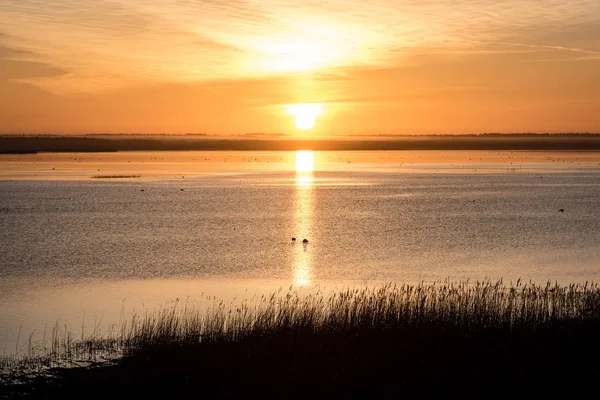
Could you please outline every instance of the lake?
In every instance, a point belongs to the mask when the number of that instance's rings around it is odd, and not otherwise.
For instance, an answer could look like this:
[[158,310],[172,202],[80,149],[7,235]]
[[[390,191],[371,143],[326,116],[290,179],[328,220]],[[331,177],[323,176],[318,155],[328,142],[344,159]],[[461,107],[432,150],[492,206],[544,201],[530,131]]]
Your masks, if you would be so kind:
[[0,155],[0,350],[8,354],[21,350],[29,334],[39,340],[56,324],[84,334],[116,324],[133,311],[150,310],[178,298],[194,302],[216,297],[230,300],[249,297],[291,287],[300,290],[390,282],[431,282],[441,280],[490,280],[577,283],[600,280],[600,154],[595,152],[367,151],[361,152],[142,152],[15,155]]

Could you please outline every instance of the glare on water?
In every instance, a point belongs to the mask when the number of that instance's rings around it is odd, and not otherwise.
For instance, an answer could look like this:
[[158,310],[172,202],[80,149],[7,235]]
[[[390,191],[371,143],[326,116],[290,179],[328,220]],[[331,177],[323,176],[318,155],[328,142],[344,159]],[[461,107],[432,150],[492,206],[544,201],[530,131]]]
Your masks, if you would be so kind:
[[[295,286],[303,287],[311,284],[312,272],[312,249],[309,237],[312,237],[313,215],[313,194],[314,186],[313,182],[314,156],[312,151],[296,151],[296,179],[294,207],[294,231],[297,236],[294,246],[293,269],[293,282]],[[304,243],[304,239],[308,240],[308,243]]]

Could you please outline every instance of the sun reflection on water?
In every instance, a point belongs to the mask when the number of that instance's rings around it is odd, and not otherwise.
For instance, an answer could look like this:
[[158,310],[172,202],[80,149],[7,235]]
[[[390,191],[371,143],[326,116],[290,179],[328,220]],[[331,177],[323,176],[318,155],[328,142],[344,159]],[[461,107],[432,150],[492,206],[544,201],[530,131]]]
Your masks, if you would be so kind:
[[297,174],[296,179],[295,177],[296,186],[312,186],[314,182],[313,179],[312,175],[304,175],[304,176]]
[[314,152],[310,150],[300,150],[296,152],[295,158],[296,160],[295,164],[296,166],[296,173],[306,172],[310,172],[314,171]]
[[[294,232],[297,241],[293,246],[293,285],[300,287],[312,285],[312,246],[311,241],[313,237],[312,232],[313,212],[314,204],[313,200],[314,184],[313,178],[314,164],[314,156],[312,151],[296,151],[295,199],[294,210]],[[303,243],[304,238],[308,240],[308,243]]]

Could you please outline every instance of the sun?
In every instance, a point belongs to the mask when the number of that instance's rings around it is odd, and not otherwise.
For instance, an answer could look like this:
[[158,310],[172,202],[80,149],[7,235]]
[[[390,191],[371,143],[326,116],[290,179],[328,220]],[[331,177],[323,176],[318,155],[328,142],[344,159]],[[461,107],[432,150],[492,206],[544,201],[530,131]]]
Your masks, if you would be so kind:
[[311,129],[314,125],[316,118],[315,116],[307,114],[300,114],[295,116],[295,123],[297,128],[303,130],[307,130]]
[[287,106],[287,113],[295,117],[295,124],[298,129],[303,130],[307,130],[311,129],[314,125],[318,116],[322,113],[322,108],[321,104],[311,104],[308,103],[304,104],[295,104]]

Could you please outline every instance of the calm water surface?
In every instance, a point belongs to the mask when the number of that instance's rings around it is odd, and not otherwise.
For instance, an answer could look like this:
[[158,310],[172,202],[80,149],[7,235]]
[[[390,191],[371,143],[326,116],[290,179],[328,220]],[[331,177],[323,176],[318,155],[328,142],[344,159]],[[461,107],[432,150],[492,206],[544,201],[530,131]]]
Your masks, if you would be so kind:
[[164,178],[125,180],[0,180],[0,351],[15,352],[18,331],[40,335],[44,328],[57,322],[75,330],[86,324],[113,324],[127,312],[178,298],[198,298],[209,295],[230,298],[288,287],[311,288],[322,285],[345,285],[384,281],[407,282],[472,279],[492,279],[573,282],[600,281],[600,167],[593,163],[556,167],[556,163],[519,165],[486,165],[484,161],[463,166],[431,165],[408,170],[395,159],[375,165],[331,166],[311,172],[296,172],[286,166],[216,173],[186,179]]

